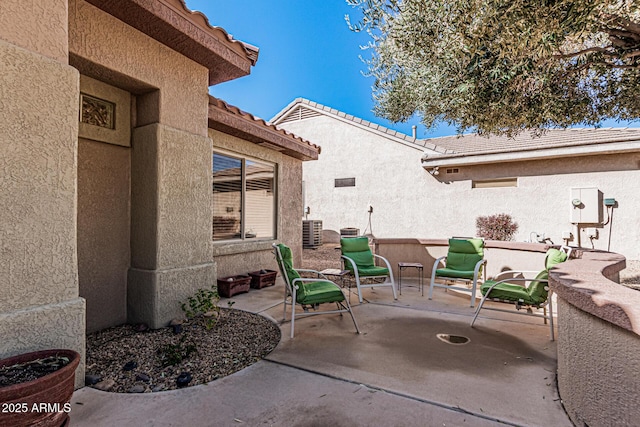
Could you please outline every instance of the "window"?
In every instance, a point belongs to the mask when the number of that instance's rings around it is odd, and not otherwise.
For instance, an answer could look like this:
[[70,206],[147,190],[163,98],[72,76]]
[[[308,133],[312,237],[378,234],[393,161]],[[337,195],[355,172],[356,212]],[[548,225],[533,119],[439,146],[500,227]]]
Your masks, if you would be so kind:
[[355,187],[355,177],[351,178],[345,178],[335,179],[334,183],[334,187],[336,188],[341,187]]
[[480,180],[476,180],[472,181],[472,188],[494,188],[513,187],[517,187],[517,178],[501,178],[503,179]]
[[213,153],[213,240],[271,239],[275,237],[276,210],[275,195],[275,165],[220,153]]

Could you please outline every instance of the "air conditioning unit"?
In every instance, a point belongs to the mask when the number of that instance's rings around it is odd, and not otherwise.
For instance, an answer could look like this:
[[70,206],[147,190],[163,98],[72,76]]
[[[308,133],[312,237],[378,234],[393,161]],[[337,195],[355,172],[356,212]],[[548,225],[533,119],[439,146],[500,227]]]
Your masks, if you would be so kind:
[[303,220],[303,248],[316,248],[322,245],[322,220]]

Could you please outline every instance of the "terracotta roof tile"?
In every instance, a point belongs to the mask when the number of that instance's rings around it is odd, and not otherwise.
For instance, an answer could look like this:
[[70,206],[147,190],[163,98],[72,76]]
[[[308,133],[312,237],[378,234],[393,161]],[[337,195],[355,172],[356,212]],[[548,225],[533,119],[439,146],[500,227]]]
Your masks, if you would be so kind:
[[321,147],[288,131],[268,122],[222,100],[213,96],[209,96],[209,105],[238,117],[251,126],[260,128],[268,132],[263,132],[258,135],[250,130],[236,129],[241,126],[236,126],[232,129],[229,123],[221,123],[221,118],[212,116],[210,109],[209,120],[210,127],[235,135],[245,138],[260,145],[262,143],[268,143],[280,148],[287,154],[303,160],[307,160],[316,159],[321,150]]

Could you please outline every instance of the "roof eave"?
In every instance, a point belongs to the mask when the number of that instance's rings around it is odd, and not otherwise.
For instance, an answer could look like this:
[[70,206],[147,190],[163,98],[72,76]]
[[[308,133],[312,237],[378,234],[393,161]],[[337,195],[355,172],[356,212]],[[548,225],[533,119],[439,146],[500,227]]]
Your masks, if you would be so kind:
[[529,151],[474,154],[447,155],[422,158],[422,166],[426,169],[437,167],[464,166],[538,160],[596,155],[617,154],[635,152],[640,152],[640,140],[634,141],[595,144],[579,146],[537,149]]
[[251,68],[256,63],[258,56],[258,48],[234,39],[222,28],[211,26],[203,13],[190,11],[182,0],[87,0],[88,2],[154,39],[200,64],[209,70],[209,86],[250,74]]
[[278,129],[273,125],[267,123],[248,114],[244,115],[231,112],[215,105],[216,98],[210,96],[210,102],[208,108],[208,127],[215,130],[228,134],[284,154],[303,161],[317,160],[320,152],[320,148],[290,133]]

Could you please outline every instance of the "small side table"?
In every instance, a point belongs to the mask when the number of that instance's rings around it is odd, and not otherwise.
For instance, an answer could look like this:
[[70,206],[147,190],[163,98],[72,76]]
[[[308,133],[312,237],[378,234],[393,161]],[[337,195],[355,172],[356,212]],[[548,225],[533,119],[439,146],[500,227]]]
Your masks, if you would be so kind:
[[422,296],[424,296],[423,270],[423,266],[421,263],[399,262],[398,265],[398,271],[399,275],[398,280],[398,287],[399,293],[401,296],[402,276],[402,271],[407,268],[417,268],[419,275],[419,284],[418,288],[422,291]]

